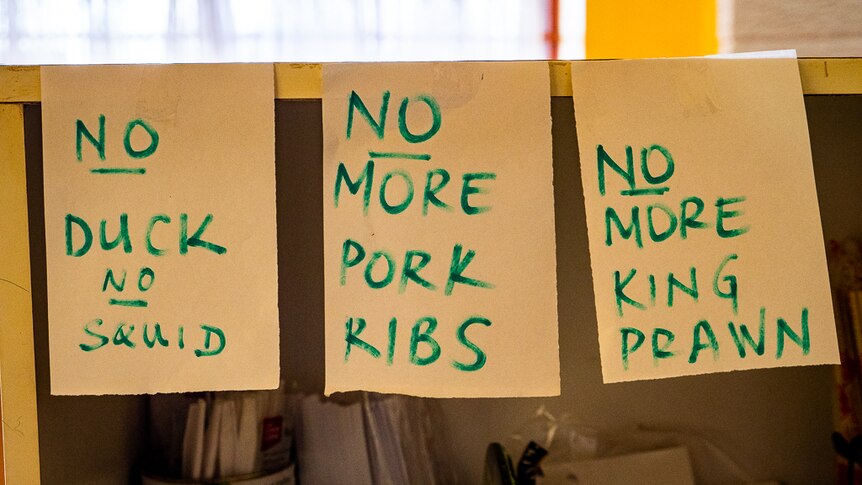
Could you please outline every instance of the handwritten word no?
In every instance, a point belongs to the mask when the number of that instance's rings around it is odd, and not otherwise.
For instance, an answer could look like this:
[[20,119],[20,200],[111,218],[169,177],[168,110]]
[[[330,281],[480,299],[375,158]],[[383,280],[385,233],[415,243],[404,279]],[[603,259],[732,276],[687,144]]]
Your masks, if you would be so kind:
[[[433,97],[423,94],[413,98],[403,97],[398,113],[398,125],[401,136],[409,143],[421,143],[433,137],[440,130],[442,118],[439,105]],[[351,91],[349,99],[348,114],[346,130],[346,139],[350,139],[352,134],[354,115],[356,111],[366,120],[380,141],[384,139],[390,96],[390,91],[383,92],[378,117],[376,121],[361,98],[355,91]],[[411,132],[407,125],[407,113],[411,102],[424,104],[430,111],[432,118],[431,126],[424,132],[418,134]]]
[[[154,154],[159,144],[159,135],[156,129],[143,119],[138,118],[130,121],[125,126],[122,138],[125,153],[132,159],[144,159]],[[79,163],[83,161],[83,143],[85,139],[95,148],[99,159],[105,162],[106,158],[106,118],[104,114],[100,114],[98,118],[98,125],[97,136],[92,132],[81,119],[76,119],[76,157]],[[125,167],[101,167],[91,169],[91,173],[102,174],[144,174],[147,170],[142,167],[129,168]],[[137,131],[142,131],[149,140],[145,146],[137,148],[133,147],[133,134]]]

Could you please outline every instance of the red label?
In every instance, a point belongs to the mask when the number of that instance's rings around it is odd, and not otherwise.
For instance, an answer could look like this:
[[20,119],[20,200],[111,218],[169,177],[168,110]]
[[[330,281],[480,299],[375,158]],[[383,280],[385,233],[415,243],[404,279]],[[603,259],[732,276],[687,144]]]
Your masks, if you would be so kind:
[[265,451],[275,446],[282,440],[283,430],[283,416],[276,416],[274,417],[264,418],[262,428],[261,451]]

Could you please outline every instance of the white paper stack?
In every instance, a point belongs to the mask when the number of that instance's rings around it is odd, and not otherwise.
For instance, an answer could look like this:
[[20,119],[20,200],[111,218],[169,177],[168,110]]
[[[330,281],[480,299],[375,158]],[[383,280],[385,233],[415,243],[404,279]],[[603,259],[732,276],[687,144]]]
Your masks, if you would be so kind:
[[373,478],[377,485],[394,485],[406,483],[412,483],[408,475],[403,448],[398,425],[401,415],[404,411],[402,401],[395,398],[387,398],[383,399],[368,399],[364,401],[367,424],[367,438]]
[[187,479],[200,480],[203,462],[204,436],[206,413],[206,401],[203,399],[199,399],[189,406],[183,441],[182,468],[182,476]]
[[217,456],[221,421],[223,410],[223,402],[215,399],[212,403],[212,408],[206,430],[205,437],[202,478],[205,480],[213,480],[217,475]]
[[257,452],[260,446],[260,438],[258,434],[258,407],[257,402],[261,400],[256,398],[252,395],[245,395],[238,401],[241,402],[235,454],[234,471],[236,475],[252,474],[255,470],[258,453]]
[[300,404],[301,422],[297,452],[297,456],[301,483],[312,483],[364,485],[372,485],[371,466],[367,449],[362,407],[359,403],[345,406],[334,403],[321,401],[318,396],[309,396],[302,399]]

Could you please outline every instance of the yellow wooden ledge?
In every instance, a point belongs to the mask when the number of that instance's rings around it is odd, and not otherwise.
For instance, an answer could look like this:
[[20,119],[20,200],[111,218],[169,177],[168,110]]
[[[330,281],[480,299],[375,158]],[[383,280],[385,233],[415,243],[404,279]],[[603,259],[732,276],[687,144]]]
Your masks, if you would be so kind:
[[862,58],[807,58],[799,60],[800,72],[804,94],[820,94],[824,95],[835,94],[862,94]]
[[40,479],[33,329],[32,313],[29,241],[24,146],[23,106],[6,104],[0,106],[0,205],[0,293],[0,404],[2,408],[2,447],[6,484],[38,484]]
[[[862,58],[802,58],[798,60],[804,95],[829,95],[862,94]],[[276,63],[274,66],[276,99],[321,99],[322,64],[297,63]],[[40,85],[39,66],[0,66],[0,103],[35,103],[40,101]],[[571,96],[570,67],[569,61],[548,61],[550,72],[550,91],[552,96],[561,97]]]

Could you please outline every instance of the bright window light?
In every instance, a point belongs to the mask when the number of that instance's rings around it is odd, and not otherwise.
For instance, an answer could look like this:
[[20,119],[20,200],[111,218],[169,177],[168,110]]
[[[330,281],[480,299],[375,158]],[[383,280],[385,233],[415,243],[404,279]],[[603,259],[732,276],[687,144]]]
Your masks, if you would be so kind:
[[[119,0],[0,0],[0,64],[162,63],[255,61],[266,62],[398,61],[415,60],[506,60],[547,59],[551,51],[547,35],[550,23],[550,2],[536,0]],[[560,58],[583,58],[584,0],[560,0]]]

